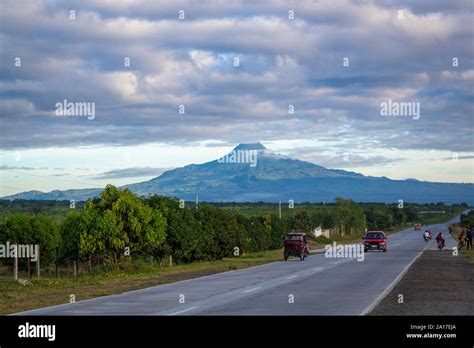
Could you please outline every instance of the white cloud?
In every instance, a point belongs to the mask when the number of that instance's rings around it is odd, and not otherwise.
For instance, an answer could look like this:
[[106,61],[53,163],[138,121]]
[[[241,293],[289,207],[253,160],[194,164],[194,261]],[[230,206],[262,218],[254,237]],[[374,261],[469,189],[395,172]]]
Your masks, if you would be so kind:
[[216,62],[215,61],[213,54],[209,52],[200,50],[190,50],[188,53],[192,60],[196,65],[198,68],[206,70],[212,65]]

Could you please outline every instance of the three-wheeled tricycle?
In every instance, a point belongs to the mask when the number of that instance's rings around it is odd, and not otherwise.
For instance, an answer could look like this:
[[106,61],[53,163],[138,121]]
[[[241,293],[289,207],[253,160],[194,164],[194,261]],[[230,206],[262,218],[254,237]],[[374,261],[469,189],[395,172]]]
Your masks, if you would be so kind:
[[297,232],[288,233],[285,237],[284,248],[284,258],[286,262],[289,256],[299,257],[302,262],[306,256],[309,256],[309,251],[307,247],[307,238],[305,233]]

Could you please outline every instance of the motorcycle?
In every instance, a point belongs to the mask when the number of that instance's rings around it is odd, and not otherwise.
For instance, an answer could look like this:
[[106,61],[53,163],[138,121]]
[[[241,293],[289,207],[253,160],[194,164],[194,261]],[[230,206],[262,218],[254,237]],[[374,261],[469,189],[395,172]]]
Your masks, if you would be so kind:
[[438,249],[441,250],[443,249],[445,245],[445,241],[443,240],[439,240],[437,241],[438,245]]
[[430,234],[428,230],[426,230],[423,234],[424,241],[427,242],[428,242],[430,238]]

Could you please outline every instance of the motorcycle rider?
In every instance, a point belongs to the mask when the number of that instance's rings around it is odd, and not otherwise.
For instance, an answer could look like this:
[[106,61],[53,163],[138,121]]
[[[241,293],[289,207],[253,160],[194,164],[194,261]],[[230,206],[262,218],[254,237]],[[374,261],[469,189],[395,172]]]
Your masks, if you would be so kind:
[[425,230],[424,235],[424,237],[425,241],[429,239],[430,236],[428,235],[430,234],[428,230]]
[[437,244],[442,246],[440,247],[444,247],[445,243],[445,239],[443,237],[441,232],[439,232],[436,238],[436,241],[439,243]]

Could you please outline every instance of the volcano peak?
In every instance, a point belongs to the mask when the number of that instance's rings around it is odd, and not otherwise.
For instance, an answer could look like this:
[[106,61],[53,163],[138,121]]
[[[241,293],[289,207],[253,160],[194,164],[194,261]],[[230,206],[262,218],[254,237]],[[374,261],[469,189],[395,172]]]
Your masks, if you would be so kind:
[[242,143],[235,147],[234,150],[234,151],[245,150],[265,150],[266,148],[264,145],[259,142],[255,143]]

